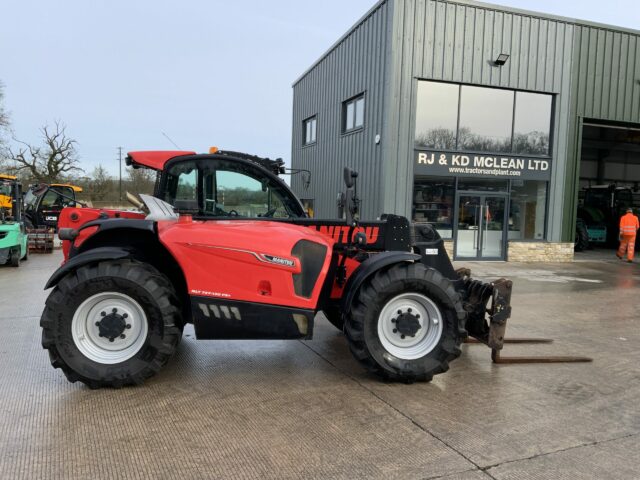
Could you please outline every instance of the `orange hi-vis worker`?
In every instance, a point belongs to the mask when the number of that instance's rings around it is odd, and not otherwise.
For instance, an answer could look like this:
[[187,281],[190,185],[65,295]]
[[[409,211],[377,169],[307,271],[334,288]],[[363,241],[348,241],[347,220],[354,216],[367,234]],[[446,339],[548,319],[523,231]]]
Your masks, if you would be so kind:
[[632,262],[634,257],[635,244],[637,231],[640,227],[638,218],[633,214],[633,210],[629,207],[626,214],[621,217],[620,222],[620,245],[617,254],[618,259],[623,259],[626,251],[628,260],[628,262]]

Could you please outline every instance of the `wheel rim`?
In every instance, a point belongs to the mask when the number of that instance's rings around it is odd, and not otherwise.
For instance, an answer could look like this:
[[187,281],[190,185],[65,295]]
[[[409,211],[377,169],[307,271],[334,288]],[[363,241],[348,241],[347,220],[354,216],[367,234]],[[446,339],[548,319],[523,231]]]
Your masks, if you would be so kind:
[[116,364],[127,360],[134,356],[142,347],[146,340],[148,331],[148,324],[146,314],[140,305],[132,298],[127,295],[117,292],[102,292],[89,297],[77,308],[72,320],[72,337],[76,346],[84,356],[93,361],[104,364]]
[[378,337],[383,347],[391,354],[400,359],[411,360],[420,358],[432,351],[438,344],[442,336],[443,326],[443,319],[439,308],[432,300],[421,294],[412,292],[399,295],[388,301],[383,308],[378,318]]

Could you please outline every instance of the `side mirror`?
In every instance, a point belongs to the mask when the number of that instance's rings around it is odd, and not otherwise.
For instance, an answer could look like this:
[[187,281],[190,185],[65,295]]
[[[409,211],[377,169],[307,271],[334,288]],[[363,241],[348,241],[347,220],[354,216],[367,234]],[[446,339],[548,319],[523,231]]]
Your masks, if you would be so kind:
[[356,180],[358,173],[345,166],[344,171],[344,180],[346,187],[346,191],[343,195],[344,207],[344,211],[347,224],[351,226],[355,226],[359,210],[359,204],[360,202],[357,196],[356,188]]
[[343,192],[339,192],[337,196],[337,198],[338,218],[341,219],[344,217],[345,213],[345,203],[346,205],[345,195]]

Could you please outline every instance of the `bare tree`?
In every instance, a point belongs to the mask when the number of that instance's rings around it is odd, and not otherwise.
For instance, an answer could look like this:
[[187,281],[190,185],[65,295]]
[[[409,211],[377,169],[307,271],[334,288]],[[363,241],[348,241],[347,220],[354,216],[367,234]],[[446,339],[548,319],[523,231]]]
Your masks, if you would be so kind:
[[0,169],[4,170],[6,167],[5,158],[7,153],[6,150],[6,135],[9,131],[10,123],[9,115],[6,111],[4,107],[4,86],[0,81]]
[[129,181],[127,186],[130,190],[130,193],[140,194],[138,193],[153,195],[155,180],[154,172],[148,169],[141,168],[135,169],[131,167],[128,171]]
[[4,107],[4,86],[0,81],[0,130],[8,129],[9,125],[10,125],[9,116]]
[[93,170],[91,184],[91,197],[96,200],[101,201],[113,190],[113,181],[109,176],[105,168],[99,165]]
[[41,130],[44,145],[35,146],[13,138],[20,146],[17,151],[8,148],[8,159],[14,163],[16,170],[25,172],[35,180],[39,182],[51,182],[62,179],[71,172],[78,171],[83,171],[78,165],[79,161],[75,146],[77,142],[66,135],[66,126],[57,120],[52,128],[46,124]]

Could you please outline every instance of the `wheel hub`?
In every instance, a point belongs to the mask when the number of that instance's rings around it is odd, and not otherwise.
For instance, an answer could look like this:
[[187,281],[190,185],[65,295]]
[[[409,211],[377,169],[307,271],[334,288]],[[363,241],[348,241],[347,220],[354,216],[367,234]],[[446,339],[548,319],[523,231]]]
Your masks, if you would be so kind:
[[402,310],[398,310],[398,318],[392,319],[392,323],[395,323],[394,333],[400,334],[401,338],[405,338],[406,336],[415,337],[416,333],[422,328],[419,320],[420,316],[419,314],[413,314],[410,307],[406,312],[402,312]]
[[102,318],[94,324],[99,328],[99,337],[106,337],[111,343],[117,338],[126,338],[124,331],[131,328],[131,324],[127,323],[128,313],[119,314],[117,308],[113,308],[110,313],[103,311],[100,314]]
[[71,327],[74,343],[85,357],[100,364],[116,364],[127,360],[137,354],[144,344],[149,330],[146,313],[139,303],[133,298],[125,293],[113,291],[104,291],[90,296],[79,305],[74,314]]
[[383,307],[379,314],[377,328],[378,337],[384,349],[391,354],[403,360],[411,360],[423,357],[434,349],[440,341],[443,329],[442,313],[436,303],[424,294],[417,292],[406,292],[391,298]]

